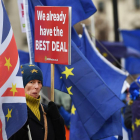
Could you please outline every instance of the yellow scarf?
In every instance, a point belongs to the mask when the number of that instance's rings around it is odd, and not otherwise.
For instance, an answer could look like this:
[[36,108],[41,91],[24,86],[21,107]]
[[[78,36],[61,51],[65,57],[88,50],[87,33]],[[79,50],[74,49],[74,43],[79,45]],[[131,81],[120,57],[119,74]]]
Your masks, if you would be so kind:
[[34,98],[31,96],[27,94],[26,95],[26,103],[27,105],[38,119],[40,122],[40,113],[39,109],[40,101],[40,96],[38,99]]

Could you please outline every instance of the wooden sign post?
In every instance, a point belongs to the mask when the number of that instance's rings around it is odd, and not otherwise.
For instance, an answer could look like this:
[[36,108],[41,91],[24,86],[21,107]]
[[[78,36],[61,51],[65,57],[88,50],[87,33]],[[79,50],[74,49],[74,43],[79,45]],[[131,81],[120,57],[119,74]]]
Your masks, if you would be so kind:
[[53,64],[51,64],[51,101],[54,101],[54,74],[55,68],[54,70],[55,65]]
[[35,9],[35,38],[34,42],[35,58],[35,62],[50,63],[51,63],[51,100],[54,101],[54,64],[60,64],[67,65],[71,64],[71,7],[65,7],[47,6],[36,6]]

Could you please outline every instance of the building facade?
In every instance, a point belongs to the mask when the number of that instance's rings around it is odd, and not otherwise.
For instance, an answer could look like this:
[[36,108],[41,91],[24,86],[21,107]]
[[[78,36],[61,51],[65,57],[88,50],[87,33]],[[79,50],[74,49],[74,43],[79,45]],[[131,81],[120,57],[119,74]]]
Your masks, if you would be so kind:
[[[97,39],[101,40],[114,41],[114,27],[113,10],[113,1],[115,0],[93,0],[94,3],[97,9],[97,11],[94,15],[95,27],[95,32]],[[128,30],[135,29],[140,29],[140,0],[117,0],[118,14],[118,21],[119,29],[124,29]],[[120,39],[121,41],[121,38]]]

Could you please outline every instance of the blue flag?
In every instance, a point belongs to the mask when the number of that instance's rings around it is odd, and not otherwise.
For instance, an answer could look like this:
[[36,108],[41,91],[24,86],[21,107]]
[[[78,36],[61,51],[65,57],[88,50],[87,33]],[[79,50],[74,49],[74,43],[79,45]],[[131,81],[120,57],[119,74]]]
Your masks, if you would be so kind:
[[24,64],[29,63],[29,53],[21,50],[18,50],[18,52],[20,60],[20,65]]
[[127,74],[113,65],[108,61],[100,54],[91,40],[89,35],[85,27],[83,29],[83,34],[81,40],[81,46],[78,48],[82,51],[85,56],[96,70],[105,82],[114,93],[119,97],[120,97],[122,87],[125,80]]
[[51,6],[71,6],[72,8],[72,26],[77,23],[83,20],[88,18],[96,12],[96,8],[93,3],[92,0],[39,0],[44,4],[42,5]]
[[[72,41],[71,42],[71,56],[72,60],[71,65],[67,66],[63,65],[56,65],[55,70],[58,74],[55,73],[55,79],[57,85],[58,83],[57,78],[58,78],[60,82],[60,74],[62,77],[62,87],[64,87],[71,96],[73,102],[76,108],[78,114],[83,126],[87,133],[90,139],[95,139],[94,135],[100,130],[108,119],[118,110],[122,107],[124,106],[124,105],[116,95],[112,91],[106,84],[97,72],[86,58],[79,49],[78,49],[76,44]],[[35,3],[38,1],[26,1],[28,6],[29,16],[28,14],[30,28],[27,23],[27,27],[29,27],[27,31],[31,31],[30,38],[27,39],[29,39],[31,43],[29,47],[33,47],[32,43],[34,39],[33,28],[31,30],[31,25],[34,25],[34,19],[33,21],[34,13],[34,6],[42,3]],[[50,68],[48,73],[48,71],[43,75],[47,78],[44,79],[48,79],[50,84]],[[48,64],[46,67],[42,65],[41,69],[47,70],[45,69],[49,68]],[[98,139],[101,137],[96,135],[96,138]],[[30,51],[32,55],[34,55],[33,51]]]
[[126,47],[123,42],[114,42],[102,41],[98,42],[100,41],[96,41],[96,46],[102,55],[108,60],[112,63],[115,62],[115,61],[109,53],[110,53],[117,59],[125,58],[129,57],[133,57],[140,58],[140,52],[137,51],[137,50],[130,47]]
[[70,132],[70,140],[90,140],[90,139],[81,121],[79,118],[79,116],[77,112],[75,107],[74,106],[73,104],[72,106],[71,113],[71,117]]
[[[140,53],[140,30],[122,30],[120,31],[123,39],[124,44],[126,47],[130,47],[134,49]],[[140,72],[140,58],[133,57],[129,57],[125,59],[125,69],[131,74],[139,74]]]
[[72,59],[72,63],[70,66],[58,65],[59,70],[62,75],[64,82],[67,88],[68,92],[71,96],[72,100],[79,115],[80,119],[88,134],[90,139],[98,139],[103,136],[96,135],[96,137],[95,138],[95,134],[102,128],[104,124],[110,117],[111,116],[124,105],[120,100],[105,83],[93,67],[77,47],[73,41],[72,42],[72,48],[71,50],[72,54],[71,58],[74,58]]
[[[83,34],[81,40],[81,46],[79,47],[89,61],[98,73],[109,87],[119,98],[120,96],[122,87],[124,82],[126,78],[126,74],[114,66],[105,59],[97,50],[91,41],[91,40],[87,32],[86,28],[83,28]],[[106,121],[104,125],[94,136],[95,140],[96,138],[96,136],[101,138],[114,135],[122,135],[121,115],[120,112],[120,111],[118,111]],[[77,131],[77,135],[75,133],[74,137],[76,136],[80,136],[80,131],[81,130]],[[71,137],[73,137],[73,134],[74,130],[73,129],[71,133]],[[82,127],[76,127],[76,130],[80,129]],[[74,116],[73,115],[72,121],[74,120]],[[77,120],[75,123],[78,122]],[[77,115],[76,118],[78,118]],[[78,133],[79,131],[79,135]],[[112,81],[114,82],[111,82]],[[72,122],[71,123],[72,125]],[[82,134],[83,136],[83,133]]]

